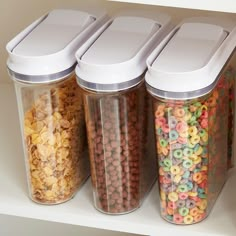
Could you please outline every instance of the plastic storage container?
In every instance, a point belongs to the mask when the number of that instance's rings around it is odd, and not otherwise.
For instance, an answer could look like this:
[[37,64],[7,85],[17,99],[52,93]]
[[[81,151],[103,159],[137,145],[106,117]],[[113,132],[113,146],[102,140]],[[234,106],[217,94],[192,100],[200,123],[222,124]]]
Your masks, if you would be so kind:
[[83,89],[86,122],[89,145],[91,172],[93,190],[95,207],[101,212],[111,214],[119,214],[131,212],[140,206],[146,193],[149,191],[156,178],[156,160],[155,155],[154,132],[152,120],[151,101],[146,93],[143,75],[146,69],[146,59],[152,50],[168,31],[170,32],[169,16],[159,14],[131,12],[129,13],[124,13],[111,19],[97,34],[101,34],[92,46],[85,53],[78,50],[77,55],[78,64],[76,72],[78,83]]
[[234,80],[233,75],[236,67],[234,50],[236,45],[236,29],[233,22],[208,18],[193,18],[184,21],[173,30],[154,51],[147,61],[149,69],[146,75],[146,82],[149,93],[152,95],[155,120],[156,142],[158,161],[161,214],[164,219],[175,224],[191,224],[199,222],[206,218],[213,206],[226,180],[227,172],[227,159],[231,163],[232,153],[234,110],[231,104],[234,103]]
[[15,84],[22,134],[30,198],[37,203],[46,204],[56,204],[64,202],[72,198],[80,186],[82,185],[89,175],[89,166],[86,131],[83,104],[80,90],[76,82],[74,71],[76,60],[74,55],[79,46],[84,43],[86,39],[104,23],[106,19],[104,12],[90,13],[80,11],[68,10],[54,10],[36,21],[17,36],[7,45],[9,56],[7,64],[10,76],[14,80]]

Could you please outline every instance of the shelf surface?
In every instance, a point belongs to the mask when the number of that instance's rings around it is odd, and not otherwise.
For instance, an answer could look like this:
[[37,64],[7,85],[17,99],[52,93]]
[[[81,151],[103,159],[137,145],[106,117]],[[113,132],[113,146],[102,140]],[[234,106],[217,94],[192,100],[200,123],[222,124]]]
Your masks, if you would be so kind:
[[236,4],[235,0],[226,0],[222,1],[218,0],[219,1],[213,0],[164,0],[108,0],[110,1],[121,2],[136,3],[150,5],[154,5],[172,7],[184,8],[193,9],[203,10],[216,11],[223,12],[236,13]]
[[15,94],[12,84],[0,84],[0,166],[0,214],[16,216],[68,224],[119,231],[148,235],[172,235],[190,236],[236,235],[236,170],[232,170],[229,174],[229,179],[224,188],[209,217],[201,223],[189,226],[176,226],[169,223],[160,218],[159,212],[158,193],[157,185],[155,185],[148,197],[145,200],[141,208],[132,213],[120,216],[111,216],[100,213],[93,207],[93,203],[91,187],[89,179],[73,199],[63,204],[52,206],[46,206],[37,204],[31,201],[28,197],[27,187],[24,164],[23,151],[21,145],[21,139],[18,118]]

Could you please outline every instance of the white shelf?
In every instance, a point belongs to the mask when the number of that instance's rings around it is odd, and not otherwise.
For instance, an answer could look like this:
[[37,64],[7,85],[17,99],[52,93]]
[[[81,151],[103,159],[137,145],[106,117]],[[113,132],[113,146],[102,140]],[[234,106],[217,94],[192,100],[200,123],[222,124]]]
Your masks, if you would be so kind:
[[235,0],[207,0],[108,0],[110,1],[121,2],[136,3],[150,5],[154,5],[172,7],[185,8],[202,10],[206,10],[223,12],[236,13],[236,4]]
[[141,208],[130,214],[119,216],[111,216],[100,213],[94,209],[92,202],[92,195],[90,181],[85,184],[74,199],[63,204],[52,206],[45,206],[34,203],[28,198],[27,188],[25,176],[23,153],[21,146],[21,142],[17,110],[13,86],[10,84],[0,84],[0,167],[0,214],[16,216],[74,225],[118,231],[148,235],[172,235],[170,234],[185,236],[203,236],[236,235],[236,185],[236,170],[232,170],[229,175],[229,179],[222,193],[209,217],[204,221],[198,224],[189,226],[177,226],[169,224],[160,218],[159,214],[158,193],[157,186],[155,186]]

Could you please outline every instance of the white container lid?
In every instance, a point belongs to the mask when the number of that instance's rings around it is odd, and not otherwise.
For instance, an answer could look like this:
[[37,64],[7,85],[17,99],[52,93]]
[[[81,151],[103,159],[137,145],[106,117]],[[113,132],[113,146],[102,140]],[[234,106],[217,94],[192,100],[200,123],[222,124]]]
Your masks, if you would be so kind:
[[196,18],[186,19],[175,28],[161,43],[152,53],[147,60],[148,70],[145,78],[148,90],[154,95],[164,98],[173,99],[190,99],[205,95],[211,91],[215,86],[218,80],[220,73],[234,51],[236,44],[236,32],[235,23],[230,21],[213,19],[214,18]]
[[19,34],[11,41],[6,46],[9,56],[7,63],[10,75],[17,80],[21,80],[25,82],[30,82],[37,83],[54,81],[65,77],[73,71],[76,63],[75,52],[99,27],[108,20],[108,18],[104,11],[96,10],[89,13],[84,11],[56,9],[37,20]]
[[92,46],[86,51],[81,47],[76,53],[78,64],[76,68],[76,72],[78,84],[83,87],[91,90],[108,92],[126,89],[134,86],[142,80],[141,76],[145,71],[146,67],[146,60],[149,54],[171,29],[170,20],[169,16],[155,12],[151,12],[127,11],[119,14],[112,19],[96,32],[93,36],[97,38],[95,42],[94,42],[93,38],[86,42],[85,47]]

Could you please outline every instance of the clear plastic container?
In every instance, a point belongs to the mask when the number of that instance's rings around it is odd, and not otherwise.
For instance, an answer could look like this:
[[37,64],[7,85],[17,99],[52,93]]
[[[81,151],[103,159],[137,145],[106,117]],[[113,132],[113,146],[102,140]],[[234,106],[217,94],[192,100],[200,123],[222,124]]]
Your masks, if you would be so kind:
[[[230,21],[226,24],[211,18],[192,18],[184,21],[165,39],[168,43],[163,42],[164,47],[156,48],[148,60],[149,71],[146,75],[147,88],[153,98],[153,107],[158,165],[161,215],[167,221],[175,224],[186,225],[200,222],[208,216],[227,179],[227,171],[233,161],[234,132],[235,126],[234,118],[235,100],[234,72],[236,67],[234,51],[235,47],[236,31],[232,29],[235,25]],[[168,68],[164,63],[169,60]]]
[[155,118],[156,144],[157,144],[159,176],[159,185],[161,204],[161,213],[163,218],[171,222],[178,224],[189,224],[196,223],[204,219],[209,213],[222,188],[227,176],[227,159],[226,155],[228,151],[227,139],[228,135],[227,129],[228,125],[229,110],[227,109],[229,96],[228,82],[222,78],[212,93],[199,98],[185,101],[179,100],[164,100],[153,97],[153,102]]
[[131,212],[138,208],[156,180],[157,174],[156,168],[155,137],[153,123],[153,116],[151,106],[151,99],[147,93],[145,87],[143,75],[146,69],[145,61],[152,49],[168,31],[170,18],[165,15],[148,12],[137,12],[135,11],[121,14],[113,18],[96,33],[100,36],[84,54],[79,51],[76,53],[78,64],[76,71],[78,84],[82,87],[83,91],[84,103],[89,149],[92,182],[95,208],[102,212],[109,214],[122,214]]
[[105,213],[115,214],[131,212],[140,206],[143,200],[145,195],[150,189],[156,178],[155,150],[154,141],[154,136],[152,119],[151,100],[148,96],[145,89],[144,82],[130,89],[118,92],[108,93],[96,93],[91,91],[85,90],[84,95],[86,119],[89,144],[92,183],[94,192],[95,207]]
[[234,149],[235,145],[234,141],[235,137],[235,130],[234,132],[235,126],[235,105],[236,107],[235,98],[235,89],[236,69],[236,57],[235,55],[231,61],[231,65],[228,66],[226,70],[223,74],[222,76],[227,80],[228,80],[229,86],[229,103],[228,101],[229,108],[229,112],[228,131],[228,169],[233,168],[234,166],[235,161],[234,156]]
[[7,64],[9,73],[15,85],[21,127],[27,177],[30,198],[35,202],[42,204],[58,204],[71,199],[89,176],[90,174],[87,139],[82,94],[80,89],[77,84],[74,71],[76,62],[75,51],[107,20],[105,12],[90,13],[79,11],[58,9],[51,12],[37,20],[18,35],[7,45],[9,56]]
[[24,145],[25,159],[30,196],[33,201],[44,204],[57,204],[68,200],[72,198],[79,188],[89,176],[89,162],[87,152],[87,139],[85,125],[84,112],[81,92],[78,86],[74,75],[71,75],[62,81],[48,84],[29,85],[19,82],[15,82],[16,93],[19,107],[20,121],[22,132],[22,137]]

